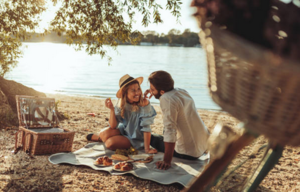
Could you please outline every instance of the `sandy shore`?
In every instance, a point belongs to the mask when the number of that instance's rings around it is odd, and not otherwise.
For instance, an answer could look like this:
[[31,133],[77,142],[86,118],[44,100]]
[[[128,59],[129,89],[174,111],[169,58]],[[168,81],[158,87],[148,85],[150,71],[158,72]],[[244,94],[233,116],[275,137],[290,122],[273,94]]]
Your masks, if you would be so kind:
[[[17,127],[9,127],[0,131],[0,191],[105,191],[180,191],[183,187],[178,184],[164,186],[151,181],[143,180],[130,175],[120,176],[113,176],[103,171],[96,171],[84,166],[56,165],[49,163],[48,156],[37,156],[32,160],[23,151],[13,156],[11,152],[14,148],[14,135],[17,130]],[[80,149],[87,144],[86,137],[87,133],[98,132],[108,125],[109,112],[104,105],[104,100],[91,97],[77,97],[61,95],[53,95],[49,94],[48,97],[54,97],[56,101],[60,100],[59,111],[69,116],[69,119],[60,122],[61,126],[76,132],[73,145],[73,151]],[[262,182],[257,191],[300,191],[300,148],[286,147],[284,151],[283,156],[275,167]],[[245,179],[255,168],[263,154],[263,149],[255,155],[257,156],[249,160],[234,173],[224,180],[224,182],[217,188],[212,189],[212,191],[239,191],[239,188]],[[237,126],[239,122],[237,120],[225,113],[216,111],[198,110],[199,113],[207,127],[212,131],[217,122],[228,125],[238,132]],[[241,151],[230,165],[229,168],[233,167],[248,158],[251,153],[266,143],[265,137],[259,137],[256,141]],[[162,134],[163,129],[162,118],[162,114],[159,106],[154,106],[158,114],[153,125],[151,126],[153,133]],[[96,113],[95,117],[87,115],[87,113]]]

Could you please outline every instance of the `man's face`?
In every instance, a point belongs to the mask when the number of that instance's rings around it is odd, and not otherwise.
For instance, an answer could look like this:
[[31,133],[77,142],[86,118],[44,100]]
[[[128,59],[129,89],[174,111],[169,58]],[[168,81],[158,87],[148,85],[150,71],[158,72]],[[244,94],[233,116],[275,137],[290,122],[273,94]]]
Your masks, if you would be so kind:
[[159,91],[150,83],[150,90],[152,95],[157,99],[159,99],[161,95]]

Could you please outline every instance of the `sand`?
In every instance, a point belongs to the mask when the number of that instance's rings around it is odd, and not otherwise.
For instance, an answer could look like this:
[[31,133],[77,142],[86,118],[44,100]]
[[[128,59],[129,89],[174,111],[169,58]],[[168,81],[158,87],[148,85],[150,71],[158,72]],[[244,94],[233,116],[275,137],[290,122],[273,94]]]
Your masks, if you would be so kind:
[[[0,191],[173,191],[179,191],[183,188],[180,184],[166,185],[161,185],[154,182],[140,179],[131,175],[117,176],[112,176],[108,173],[103,171],[96,171],[84,166],[56,165],[49,163],[48,159],[49,155],[38,156],[31,160],[24,152],[20,152],[14,155],[10,152],[14,150],[14,135],[18,129],[17,127],[8,127],[5,129],[0,130]],[[48,94],[48,97],[54,97],[57,101],[61,101],[58,110],[70,118],[60,122],[61,126],[76,132],[73,145],[73,151],[80,149],[87,144],[86,135],[90,133],[97,132],[104,128],[108,125],[109,111],[105,108],[103,99],[91,97],[67,96],[58,94],[54,95]],[[257,191],[300,191],[300,148],[286,146],[283,156],[263,181],[257,189]],[[212,191],[239,191],[245,179],[255,168],[263,154],[262,149],[255,157],[249,160],[227,178],[217,187],[210,190]],[[198,110],[199,114],[211,132],[217,123],[221,123],[232,127],[235,132],[239,135],[242,130],[238,128],[239,121],[224,112],[203,110]],[[261,136],[256,139],[252,144],[244,148],[236,157],[228,167],[231,168],[248,158],[252,152],[268,142],[265,138]],[[153,133],[162,134],[163,129],[162,114],[159,106],[154,106],[157,112],[157,116],[154,123],[151,127]],[[87,113],[96,113],[95,117],[87,115]]]

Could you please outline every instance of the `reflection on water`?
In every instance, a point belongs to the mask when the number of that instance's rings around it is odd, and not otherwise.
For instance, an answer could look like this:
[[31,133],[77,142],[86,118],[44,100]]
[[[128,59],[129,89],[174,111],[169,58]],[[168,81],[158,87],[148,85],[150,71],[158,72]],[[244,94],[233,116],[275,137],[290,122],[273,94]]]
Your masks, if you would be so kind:
[[[115,98],[115,94],[118,89],[119,78],[125,74],[128,74],[134,77],[143,76],[144,80],[142,87],[143,91],[149,87],[147,80],[150,73],[157,70],[164,70],[169,72],[175,80],[175,87],[179,87],[187,90],[195,100],[197,108],[212,109],[220,109],[217,105],[213,103],[209,95],[207,85],[207,74],[205,54],[201,48],[168,47],[138,46],[118,46],[118,52],[109,49],[108,54],[113,58],[112,65],[108,66],[107,60],[103,59],[98,55],[89,56],[85,51],[76,51],[71,47],[64,44],[40,43],[26,43],[27,47],[24,51],[23,58],[20,59],[19,64],[12,72],[6,75],[6,79],[11,79],[40,91],[51,93],[60,93],[72,95],[84,95]],[[152,98],[150,102],[154,103],[159,101]]]

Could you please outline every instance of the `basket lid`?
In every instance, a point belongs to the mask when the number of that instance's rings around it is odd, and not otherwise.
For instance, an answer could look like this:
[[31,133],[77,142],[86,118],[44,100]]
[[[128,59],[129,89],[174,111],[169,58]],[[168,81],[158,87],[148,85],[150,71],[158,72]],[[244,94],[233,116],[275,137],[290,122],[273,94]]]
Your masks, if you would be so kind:
[[55,108],[55,99],[53,98],[30,96],[17,95],[16,98],[18,117],[19,121],[19,125],[28,128],[41,128],[45,127],[46,128],[53,127],[57,127],[59,123],[56,113]]

